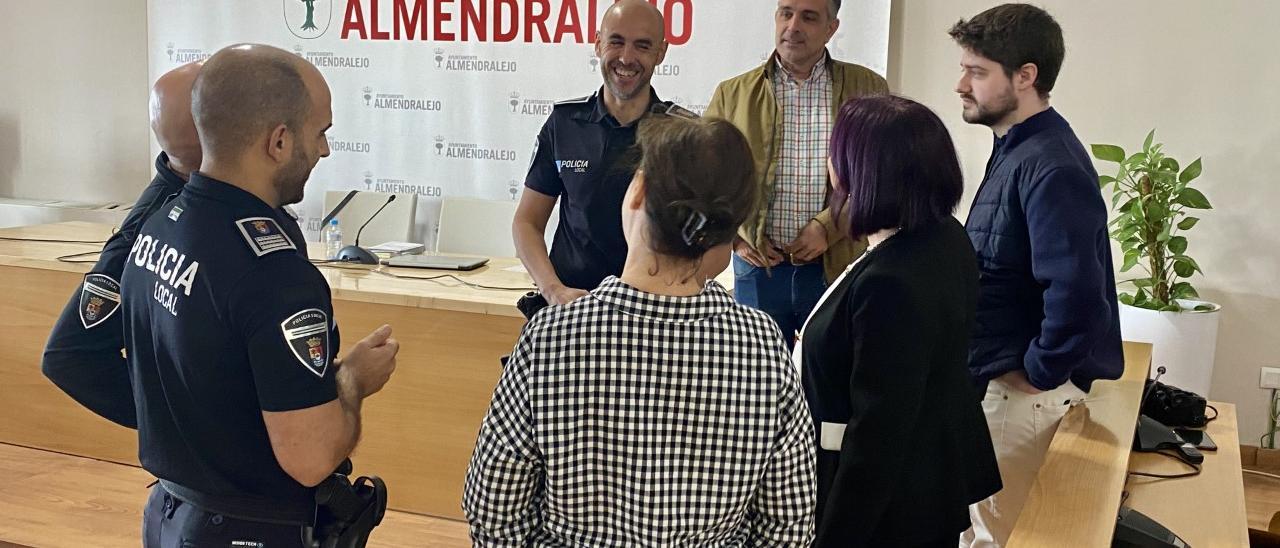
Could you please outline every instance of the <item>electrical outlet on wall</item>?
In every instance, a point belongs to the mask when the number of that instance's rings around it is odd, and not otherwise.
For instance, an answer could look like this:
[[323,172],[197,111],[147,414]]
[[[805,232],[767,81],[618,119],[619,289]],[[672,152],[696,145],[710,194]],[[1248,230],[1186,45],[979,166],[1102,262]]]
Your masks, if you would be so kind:
[[1260,377],[1260,387],[1266,389],[1280,389],[1280,368],[1274,367],[1262,367]]

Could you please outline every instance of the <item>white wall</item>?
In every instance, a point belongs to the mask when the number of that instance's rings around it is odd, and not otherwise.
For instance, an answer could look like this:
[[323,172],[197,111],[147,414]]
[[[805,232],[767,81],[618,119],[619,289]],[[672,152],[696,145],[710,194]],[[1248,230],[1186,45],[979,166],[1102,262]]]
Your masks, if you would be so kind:
[[[1258,367],[1280,363],[1280,219],[1271,206],[1280,201],[1280,102],[1274,100],[1280,83],[1280,63],[1272,58],[1280,43],[1271,26],[1280,19],[1280,3],[1267,0],[1200,1],[1196,0],[1051,0],[1040,3],[1058,18],[1066,33],[1068,54],[1053,100],[1086,143],[1113,142],[1133,149],[1153,126],[1169,151],[1185,162],[1203,155],[1205,168],[1200,184],[1216,207],[1190,235],[1191,250],[1208,275],[1193,280],[1205,296],[1224,305],[1211,397],[1239,404],[1242,441],[1254,444],[1266,425],[1267,393],[1257,388]],[[147,119],[147,0],[0,0],[0,196],[96,201],[131,201],[151,176]],[[951,24],[997,3],[977,0],[894,0],[890,44],[890,82],[893,89],[933,107],[950,125],[969,183],[960,215],[964,215],[991,147],[990,131],[963,123],[953,89],[958,73],[959,52],[945,33]]]
[[[1207,275],[1191,279],[1204,297],[1223,304],[1211,398],[1239,405],[1241,442],[1256,445],[1266,426],[1268,393],[1258,388],[1259,366],[1280,364],[1280,218],[1275,208],[1280,199],[1280,101],[1276,100],[1280,79],[1280,63],[1273,58],[1280,44],[1273,27],[1280,18],[1280,2],[1265,0],[1202,1],[1194,0],[1051,0],[1036,2],[1056,17],[1064,30],[1068,54],[1051,101],[1086,143],[1114,143],[1133,150],[1153,126],[1169,152],[1185,164],[1203,155],[1204,173],[1198,183],[1215,207],[1189,235],[1189,254],[1197,259]],[[991,149],[991,131],[963,123],[954,89],[960,52],[945,32],[952,24],[999,3],[988,0],[894,0],[890,45],[890,87],[933,108],[948,124],[957,145],[966,176],[966,194],[959,216],[964,217]]]
[[57,198],[82,202],[132,201],[151,178],[147,100],[147,0],[0,0],[0,197]]

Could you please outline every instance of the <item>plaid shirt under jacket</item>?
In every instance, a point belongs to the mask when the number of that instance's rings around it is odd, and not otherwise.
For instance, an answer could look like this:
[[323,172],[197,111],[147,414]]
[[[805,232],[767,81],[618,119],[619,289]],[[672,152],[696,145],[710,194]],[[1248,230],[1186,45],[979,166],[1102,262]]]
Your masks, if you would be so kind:
[[774,187],[767,216],[766,233],[777,247],[786,246],[796,239],[804,227],[826,206],[827,176],[827,159],[829,155],[829,141],[833,125],[833,84],[825,56],[814,67],[807,81],[798,81],[784,68],[779,59],[774,76],[774,90],[781,124]]

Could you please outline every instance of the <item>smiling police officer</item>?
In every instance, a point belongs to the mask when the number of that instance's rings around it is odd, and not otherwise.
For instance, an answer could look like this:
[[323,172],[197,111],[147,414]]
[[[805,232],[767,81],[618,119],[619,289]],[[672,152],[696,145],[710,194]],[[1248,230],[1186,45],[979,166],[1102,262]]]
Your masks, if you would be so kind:
[[384,325],[339,359],[329,287],[320,272],[295,251],[304,243],[286,234],[275,215],[276,208],[300,201],[312,167],[329,152],[324,132],[331,126],[330,91],[318,70],[295,55],[265,45],[235,45],[219,51],[207,61],[194,85],[193,112],[204,154],[200,169],[192,174],[181,195],[144,224],[126,261],[121,284],[124,337],[138,417],[140,462],[159,479],[144,512],[144,546],[304,546],[315,518],[314,486],[325,480],[352,451],[359,437],[361,401],[382,388],[394,368],[398,344]]
[[[669,111],[674,108],[691,117],[692,113],[659,99],[649,83],[655,67],[664,60],[667,47],[663,17],[654,6],[643,0],[620,0],[606,11],[596,38],[595,53],[599,57],[604,85],[592,96],[557,103],[537,137],[533,160],[525,181],[526,187],[513,221],[513,235],[516,252],[549,305],[567,304],[595,288],[607,275],[620,275],[627,253],[621,218],[622,202],[635,170],[621,162],[635,143],[637,122],[651,110]],[[545,242],[546,225],[558,200],[560,207],[559,222],[549,254]]]

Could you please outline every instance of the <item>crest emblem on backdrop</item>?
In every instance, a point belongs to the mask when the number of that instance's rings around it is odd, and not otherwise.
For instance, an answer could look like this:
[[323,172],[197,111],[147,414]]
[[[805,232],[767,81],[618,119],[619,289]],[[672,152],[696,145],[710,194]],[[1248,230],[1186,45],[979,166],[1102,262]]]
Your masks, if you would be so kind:
[[293,35],[303,39],[314,39],[324,35],[331,25],[333,12],[333,0],[282,0],[283,6],[283,16],[286,26]]

